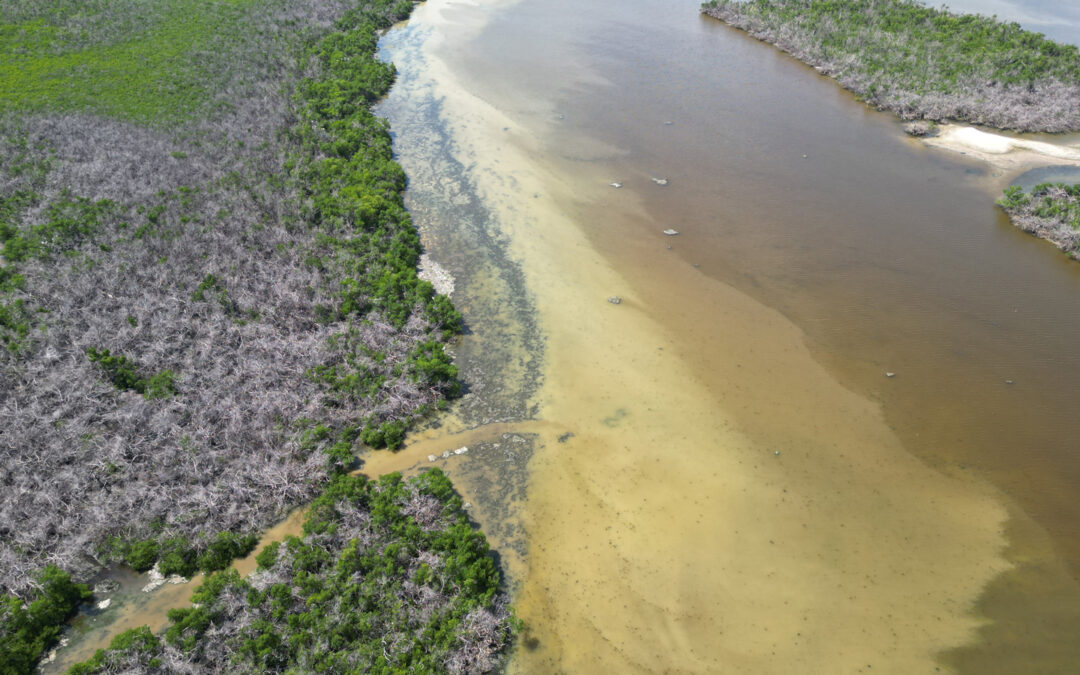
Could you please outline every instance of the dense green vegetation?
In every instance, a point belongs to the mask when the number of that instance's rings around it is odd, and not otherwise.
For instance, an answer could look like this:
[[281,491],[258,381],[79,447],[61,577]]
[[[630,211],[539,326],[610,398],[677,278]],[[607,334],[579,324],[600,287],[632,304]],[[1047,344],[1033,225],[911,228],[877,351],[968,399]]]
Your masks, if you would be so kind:
[[173,371],[166,370],[147,376],[139,372],[137,364],[124,355],[112,355],[109,350],[90,347],[87,351],[88,358],[101,367],[107,379],[118,389],[136,392],[150,398],[164,398],[178,392]]
[[1009,186],[998,203],[1009,216],[1014,225],[1028,232],[1052,242],[1075,259],[1080,259],[1080,184],[1070,185],[1062,183],[1045,183],[1034,186],[1029,192],[1018,186]]
[[159,125],[232,104],[225,90],[238,84],[249,71],[243,65],[246,50],[275,54],[264,41],[279,42],[281,37],[251,19],[268,4],[262,0],[157,0],[153,3],[136,0],[5,0],[0,16],[0,106],[8,110],[62,112],[81,109],[138,122]]
[[[369,110],[394,82],[394,68],[375,59],[378,35],[413,9],[410,0],[47,0],[11,0],[0,4],[0,317],[0,446],[13,450],[0,457],[5,483],[0,495],[0,586],[10,606],[31,606],[46,559],[82,581],[114,563],[184,576],[218,570],[253,549],[256,533],[354,468],[358,450],[401,446],[410,423],[461,391],[457,371],[444,347],[461,329],[461,314],[415,272],[422,247],[403,202],[405,174],[393,160],[388,126]],[[41,618],[45,645],[67,613]],[[123,639],[145,647],[157,639],[138,631]],[[15,627],[0,624],[0,644],[10,645]],[[352,634],[340,636],[334,649],[349,650]],[[38,649],[17,667],[23,673],[40,654]],[[439,587],[451,605],[458,588]],[[426,658],[413,648],[410,664]]]
[[499,575],[483,536],[470,526],[460,501],[445,475],[435,468],[405,483],[399,474],[386,475],[376,482],[353,476],[338,476],[311,505],[302,536],[267,546],[257,557],[258,571],[246,580],[232,571],[211,575],[195,594],[193,607],[170,611],[170,625],[161,639],[140,628],[116,637],[110,647],[69,671],[77,675],[126,672],[171,672],[187,662],[207,672],[402,673],[489,672],[511,635],[514,623],[499,588]]
[[1059,132],[1080,129],[1080,51],[1074,46],[1055,43],[1016,24],[975,15],[962,15],[931,8],[915,0],[713,0],[703,5],[703,12],[738,27],[778,47],[827,74],[871,104],[894,112],[905,119],[950,119],[1018,130]]
[[68,574],[51,565],[42,569],[38,575],[35,591],[25,600],[9,596],[0,601],[0,670],[1,675],[12,675],[30,672],[43,653],[57,641],[63,621],[72,615],[80,604],[92,595],[88,585],[74,583]]

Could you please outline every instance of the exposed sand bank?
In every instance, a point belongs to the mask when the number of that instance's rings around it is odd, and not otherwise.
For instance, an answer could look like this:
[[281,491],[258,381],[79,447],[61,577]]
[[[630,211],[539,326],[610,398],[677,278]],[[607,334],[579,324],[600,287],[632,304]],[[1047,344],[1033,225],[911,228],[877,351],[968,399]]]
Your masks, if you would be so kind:
[[[878,672],[934,672],[937,653],[972,641],[980,624],[972,609],[984,586],[1009,567],[1002,556],[1006,511],[990,487],[934,472],[908,454],[884,421],[877,405],[843,388],[812,358],[797,327],[769,308],[687,266],[661,270],[649,258],[612,260],[601,255],[571,215],[579,201],[611,201],[612,222],[634,209],[634,188],[615,191],[586,164],[561,164],[545,152],[543,107],[522,112],[494,95],[477,96],[451,58],[486,21],[491,7],[433,0],[418,9],[413,21],[431,34],[416,95],[439,100],[458,155],[484,202],[496,215],[535,297],[546,339],[545,379],[540,395],[540,416],[551,428],[575,433],[566,443],[547,443],[534,457],[525,515],[529,533],[527,568],[517,606],[528,627],[527,641],[511,668],[517,672],[848,672],[870,665]],[[577,63],[553,63],[571,81],[591,78]],[[624,299],[618,306],[605,302],[614,293]]]
[[960,153],[988,163],[997,168],[1007,171],[1029,168],[1038,165],[1059,165],[1080,166],[1080,141],[1075,135],[1066,137],[1060,144],[1043,141],[1009,136],[985,131],[968,126],[946,124],[941,126],[939,135],[922,139],[926,145]]

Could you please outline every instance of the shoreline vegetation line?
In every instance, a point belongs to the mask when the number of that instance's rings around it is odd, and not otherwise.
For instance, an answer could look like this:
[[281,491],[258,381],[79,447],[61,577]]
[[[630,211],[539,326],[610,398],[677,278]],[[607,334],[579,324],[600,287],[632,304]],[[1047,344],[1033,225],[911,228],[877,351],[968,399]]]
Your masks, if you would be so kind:
[[[701,12],[774,46],[840,84],[864,102],[908,122],[904,130],[917,138],[937,135],[939,123],[958,122],[1014,132],[1064,133],[1080,131],[1080,51],[1076,46],[1056,43],[1013,22],[932,8],[913,0],[713,0],[702,5]],[[1017,227],[1050,241],[1077,258],[1078,225],[1075,218],[1056,216],[1075,213],[1075,196],[1068,185],[1056,185],[1022,204],[1017,192],[1007,192],[999,202]]]
[[[0,5],[0,449],[0,672],[31,673],[64,635],[78,636],[66,622],[88,605],[116,612],[115,585],[95,584],[114,565],[188,578],[205,572],[194,606],[169,612],[170,625],[158,636],[144,628],[122,633],[75,673],[164,672],[487,672],[498,667],[517,627],[496,559],[445,475],[435,468],[407,481],[395,472],[374,480],[350,475],[366,452],[399,448],[410,425],[460,394],[463,385],[446,347],[461,335],[464,320],[448,299],[417,274],[423,247],[404,202],[406,175],[394,159],[389,125],[371,110],[393,85],[396,69],[375,56],[380,36],[412,13],[414,0],[96,0],[12,0]],[[302,535],[265,549],[256,574],[242,579],[229,565],[253,550],[260,534],[293,509],[311,503]]]

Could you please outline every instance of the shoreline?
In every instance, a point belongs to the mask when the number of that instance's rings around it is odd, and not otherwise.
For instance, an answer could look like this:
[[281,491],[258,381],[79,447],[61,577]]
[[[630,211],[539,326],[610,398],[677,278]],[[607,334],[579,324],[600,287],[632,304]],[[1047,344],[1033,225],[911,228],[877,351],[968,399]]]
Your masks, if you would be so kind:
[[[892,664],[914,673],[932,671],[937,653],[972,642],[981,622],[969,612],[985,586],[1009,567],[1000,555],[1005,511],[992,487],[939,473],[905,451],[874,402],[843,387],[811,356],[802,332],[779,313],[688,265],[656,265],[658,223],[643,224],[636,191],[613,191],[599,169],[546,154],[543,118],[517,114],[497,96],[481,96],[463,79],[451,54],[462,52],[458,27],[482,25],[484,9],[444,13],[447,2],[433,2],[414,17],[437,36],[425,46],[424,84],[415,88],[438,100],[457,152],[479,198],[494,213],[535,298],[548,356],[538,397],[540,423],[573,433],[532,458],[526,516],[530,554],[516,605],[534,646],[516,653],[509,672],[556,670],[642,672],[709,670],[724,662],[754,673],[805,670],[808,648],[817,655],[814,666],[834,671]],[[580,220],[581,203],[604,211],[607,220]],[[577,64],[555,53],[562,77],[574,77]],[[613,251],[597,240],[613,235],[626,247]],[[626,271],[650,270],[648,284]],[[617,292],[624,302],[613,306],[604,300]],[[655,237],[638,236],[640,224]]]
[[[1080,137],[1075,136],[1080,124],[1062,112],[1062,100],[1077,97],[1077,88],[1046,74],[1032,80],[1026,89],[1016,84],[959,85],[956,91],[938,92],[932,89],[918,93],[889,81],[887,75],[880,91],[873,76],[869,81],[856,52],[841,50],[841,58],[808,44],[808,32],[819,39],[830,31],[789,17],[787,21],[776,15],[719,0],[701,7],[701,13],[770,45],[838,84],[866,105],[915,125],[930,122],[936,133],[906,132],[928,147],[941,149],[980,161],[994,168],[996,175],[1010,179],[1029,169],[1044,166],[1080,166]],[[1074,238],[1048,223],[1035,225],[1006,208],[1012,226],[1049,242],[1076,260]],[[1072,136],[1068,141],[1057,143],[1013,136],[1008,133],[1059,133]],[[950,46],[944,39],[936,45],[947,63]],[[980,15],[952,14],[946,8],[941,16],[986,19]],[[908,46],[902,30],[897,32],[901,46]],[[899,3],[881,10],[887,13],[905,5]],[[1003,30],[1017,25],[996,22]],[[911,35],[927,28],[911,28]]]
[[[713,0],[702,5],[699,12],[765,42],[834,81],[869,106],[891,112],[902,120],[954,121],[1019,132],[1064,133],[1080,131],[1080,73],[1060,64],[1068,59],[1062,52],[1076,52],[1076,46],[1050,42],[1042,35],[977,14],[954,13],[899,1],[891,5],[854,6],[851,2],[822,19],[817,14],[785,16],[784,2],[740,3],[729,0]],[[1026,72],[1021,76],[1005,68],[985,69],[986,59],[1007,57],[1012,61],[1032,56],[1031,50],[1047,61],[1038,73]],[[1005,54],[991,52],[983,35],[960,22],[988,23],[1003,46]],[[957,55],[958,43],[982,39],[983,60],[974,60],[961,48],[962,57]],[[863,56],[881,49],[895,49],[906,54],[900,61],[882,61]],[[845,29],[852,34],[838,44],[829,44],[830,40]],[[907,79],[913,69],[923,73],[924,80],[913,82]],[[933,58],[906,55],[933,50]],[[887,31],[890,40],[882,38],[881,31]]]
[[936,135],[917,138],[922,144],[960,154],[986,163],[999,170],[1010,175],[1040,166],[1080,166],[1080,138],[1070,143],[1055,144],[1047,141],[1019,138],[956,123],[940,124],[940,132]]

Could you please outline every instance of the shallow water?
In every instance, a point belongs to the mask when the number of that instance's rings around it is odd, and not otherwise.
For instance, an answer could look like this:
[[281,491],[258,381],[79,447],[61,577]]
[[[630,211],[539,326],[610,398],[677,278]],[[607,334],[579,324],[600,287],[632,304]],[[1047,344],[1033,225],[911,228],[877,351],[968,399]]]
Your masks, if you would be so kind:
[[1059,0],[952,0],[947,3],[925,3],[934,6],[947,5],[953,12],[976,13],[988,16],[995,16],[1001,20],[1016,22],[1022,25],[1025,29],[1042,33],[1053,40],[1072,44],[1080,44],[1080,6]]
[[[1080,596],[1074,576],[1080,560],[1080,457],[1070,433],[1080,362],[1071,347],[1080,323],[1080,270],[1051,247],[1014,230],[992,202],[1011,177],[905,138],[894,118],[867,109],[826,79],[759,42],[697,15],[695,2],[605,4],[562,0],[464,3],[432,0],[384,44],[402,76],[385,107],[410,184],[411,208],[433,255],[456,274],[471,275],[474,267],[511,270],[517,284],[501,296],[533,307],[543,355],[534,417],[546,425],[528,464],[525,499],[480,522],[490,529],[505,516],[524,524],[526,556],[514,573],[529,634],[513,665],[519,671],[833,672],[863,668],[918,673],[951,666],[972,672],[1068,672],[1076,665]],[[486,238],[498,242],[502,263],[453,244],[460,231],[475,238],[478,211]],[[467,320],[482,334],[491,315],[465,304]],[[506,335],[518,335],[506,312],[496,323]],[[463,222],[445,214],[469,204]]]
[[1080,167],[1039,167],[1025,172],[1013,179],[1011,184],[1020,186],[1028,191],[1040,183],[1062,183],[1073,184],[1080,183]]
[[907,139],[891,117],[867,109],[827,80],[761,43],[697,14],[697,2],[602,2],[431,0],[384,40],[384,55],[398,63],[399,81],[381,111],[392,121],[399,158],[410,177],[409,205],[429,252],[458,278],[454,298],[470,325],[456,353],[470,392],[436,427],[412,436],[403,452],[367,457],[364,473],[445,467],[500,552],[528,628],[511,666],[513,672],[934,672],[1073,672],[1079,660],[1080,454],[1072,435],[1080,360],[1072,346],[1080,326],[1080,266],[1011,227],[991,202],[1012,177]]

